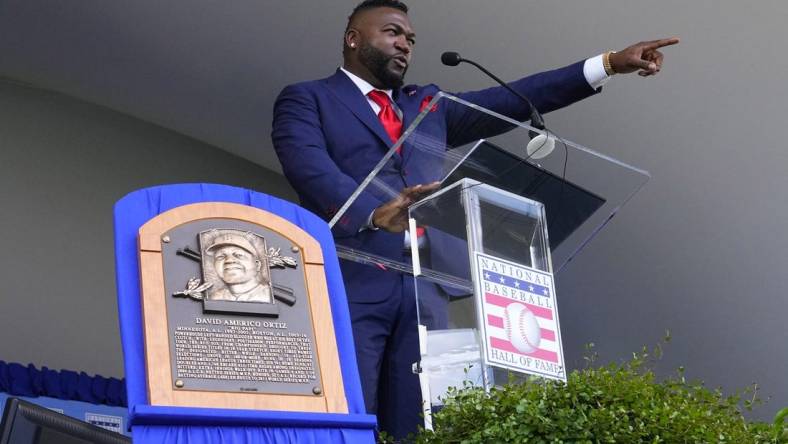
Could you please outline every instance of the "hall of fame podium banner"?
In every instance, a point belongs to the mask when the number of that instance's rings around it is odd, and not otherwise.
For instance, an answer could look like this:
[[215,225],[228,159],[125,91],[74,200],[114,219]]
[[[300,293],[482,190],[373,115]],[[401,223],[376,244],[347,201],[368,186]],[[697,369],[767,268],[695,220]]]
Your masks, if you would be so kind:
[[480,299],[485,356],[487,364],[506,369],[553,379],[566,380],[553,276],[542,271],[509,261],[476,252],[475,259],[477,277],[477,294]]

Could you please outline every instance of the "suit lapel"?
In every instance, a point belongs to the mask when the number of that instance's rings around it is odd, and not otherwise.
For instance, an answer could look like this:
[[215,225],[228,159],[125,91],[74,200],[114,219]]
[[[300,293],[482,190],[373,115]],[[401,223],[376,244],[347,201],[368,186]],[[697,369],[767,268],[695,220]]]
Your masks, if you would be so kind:
[[341,102],[366,126],[384,143],[386,150],[392,146],[390,139],[379,119],[374,113],[367,100],[355,84],[351,81],[349,77],[338,69],[334,75],[326,79],[326,83],[330,92]]
[[[416,95],[408,95],[405,91],[399,90],[394,95],[394,101],[402,112],[403,116],[403,132],[407,130],[419,113],[418,105],[419,103]],[[402,150],[402,163],[405,164],[410,157],[414,149],[413,145],[409,143],[413,135],[403,143]]]

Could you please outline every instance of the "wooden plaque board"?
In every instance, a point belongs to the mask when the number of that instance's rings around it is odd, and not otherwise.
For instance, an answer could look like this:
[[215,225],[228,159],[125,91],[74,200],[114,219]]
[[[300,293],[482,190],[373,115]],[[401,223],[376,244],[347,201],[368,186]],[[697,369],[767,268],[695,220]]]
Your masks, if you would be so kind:
[[[348,413],[323,264],[323,254],[319,243],[302,229],[275,214],[253,207],[230,203],[208,202],[182,206],[163,213],[148,222],[139,229],[139,251],[147,385],[150,405],[238,409],[273,410],[336,413]],[[168,233],[186,224],[207,219],[219,219],[244,222],[265,228],[289,240],[295,248],[306,284],[306,294],[298,295],[300,303],[307,304],[314,334],[314,344],[320,388],[316,393],[298,394],[196,390],[176,386],[177,375],[173,375],[170,328],[167,307],[168,298],[172,298],[165,286],[163,249],[169,241]]]

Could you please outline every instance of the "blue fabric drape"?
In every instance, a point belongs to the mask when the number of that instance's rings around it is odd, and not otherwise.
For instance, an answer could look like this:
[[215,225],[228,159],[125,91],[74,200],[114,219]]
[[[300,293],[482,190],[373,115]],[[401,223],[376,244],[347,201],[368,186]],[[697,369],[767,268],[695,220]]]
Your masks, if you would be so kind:
[[[131,193],[117,203],[114,211],[115,229],[116,277],[122,344],[124,352],[129,415],[135,442],[219,442],[228,443],[269,442],[374,443],[375,416],[366,414],[362,397],[346,298],[333,239],[326,223],[316,216],[294,204],[264,194],[229,186],[208,184],[180,184],[148,188]],[[148,405],[145,374],[137,247],[137,235],[140,227],[149,220],[173,208],[200,202],[226,202],[247,205],[279,215],[309,233],[320,243],[324,256],[326,277],[349,414],[344,415],[291,412],[178,408]]]
[[55,371],[43,366],[40,370],[32,364],[24,365],[17,363],[10,363],[0,360],[0,391],[17,396],[35,397],[44,396],[66,400],[73,400],[113,406],[126,406],[126,394],[124,381],[116,378],[106,378],[100,375],[90,376],[83,372],[78,373],[74,371],[67,370]]
[[201,427],[197,429],[186,429],[178,427],[156,426],[149,426],[140,430],[135,430],[133,437],[134,443],[141,442],[174,443],[189,442],[250,444],[265,443],[287,443],[310,444],[356,443],[373,442],[367,436],[371,433],[363,430],[345,429],[330,429],[321,434],[304,433],[303,429],[287,428],[279,428],[271,429],[256,427]]

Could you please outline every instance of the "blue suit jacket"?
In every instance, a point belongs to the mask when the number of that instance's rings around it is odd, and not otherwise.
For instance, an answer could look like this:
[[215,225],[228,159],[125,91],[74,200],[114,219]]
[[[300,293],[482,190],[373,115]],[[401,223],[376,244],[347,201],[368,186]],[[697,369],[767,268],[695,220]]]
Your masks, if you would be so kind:
[[[367,101],[355,84],[342,71],[338,71],[328,78],[287,86],[275,102],[272,140],[285,175],[300,197],[302,206],[327,219],[333,216],[393,144]],[[371,186],[363,192],[332,230],[338,243],[401,261],[403,257],[403,235],[379,231],[361,230],[373,210],[391,198],[384,188],[397,192],[405,187],[441,179],[437,168],[429,168],[432,159],[404,145],[401,156],[397,154],[378,175],[385,186]],[[566,67],[529,76],[511,83],[512,87],[529,98],[542,114],[563,107],[596,93],[585,80],[582,61]],[[419,133],[449,146],[459,146],[477,139],[502,133],[511,128],[483,118],[481,113],[471,111],[451,101],[440,101],[437,109],[430,113],[419,125]],[[394,273],[382,271],[370,266],[341,261],[349,301],[360,303],[381,301],[401,278]],[[529,109],[519,98],[502,88],[496,87],[479,91],[455,94],[461,98],[522,122],[530,117]],[[403,113],[403,128],[407,128],[420,111],[423,101],[441,90],[432,84],[424,86],[408,85],[393,93],[395,102]]]

